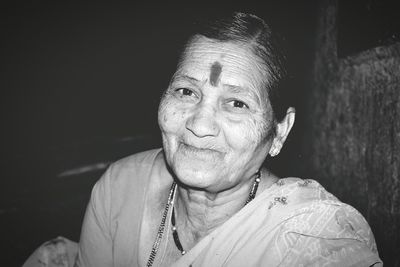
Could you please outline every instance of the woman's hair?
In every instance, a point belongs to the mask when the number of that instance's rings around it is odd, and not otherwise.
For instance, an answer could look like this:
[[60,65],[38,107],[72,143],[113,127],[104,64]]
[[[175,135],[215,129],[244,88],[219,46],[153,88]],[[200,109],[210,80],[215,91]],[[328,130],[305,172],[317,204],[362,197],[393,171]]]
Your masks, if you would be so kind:
[[223,42],[227,42],[232,41],[247,45],[255,55],[259,57],[267,69],[269,80],[264,82],[276,121],[279,122],[283,120],[290,105],[285,93],[287,85],[287,79],[286,58],[283,51],[282,46],[279,42],[277,37],[273,34],[271,28],[260,18],[255,15],[235,12],[227,16],[216,19],[209,19],[200,21],[195,25],[195,29],[191,36],[201,35],[205,37]]

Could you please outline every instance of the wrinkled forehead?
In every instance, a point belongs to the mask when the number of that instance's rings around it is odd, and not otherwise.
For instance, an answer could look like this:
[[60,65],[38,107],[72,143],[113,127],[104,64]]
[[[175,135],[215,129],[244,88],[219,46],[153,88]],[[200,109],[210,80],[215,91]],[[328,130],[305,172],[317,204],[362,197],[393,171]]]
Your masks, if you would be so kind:
[[202,81],[207,82],[214,86],[218,86],[221,82],[236,86],[249,87],[253,90],[257,90],[263,96],[266,92],[265,85],[268,81],[268,71],[260,58],[254,54],[250,46],[243,43],[235,42],[224,42],[218,41],[201,36],[197,36],[192,39],[185,48],[181,57],[176,74],[191,76],[196,79]]

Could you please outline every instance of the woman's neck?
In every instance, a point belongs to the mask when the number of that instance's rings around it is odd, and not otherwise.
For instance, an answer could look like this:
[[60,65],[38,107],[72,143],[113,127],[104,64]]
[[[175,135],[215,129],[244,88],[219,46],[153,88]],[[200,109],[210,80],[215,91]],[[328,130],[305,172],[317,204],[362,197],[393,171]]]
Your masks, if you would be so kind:
[[[202,238],[210,233],[230,218],[242,208],[244,207],[254,183],[256,177],[255,175],[243,183],[219,193],[210,193],[206,191],[199,190],[178,186],[177,194],[175,198],[175,207],[176,225],[180,240],[185,250],[189,250]],[[263,170],[260,185],[257,193],[260,193],[277,181],[277,177],[266,170]]]
[[251,179],[245,183],[219,193],[211,193],[204,191],[180,187],[178,189],[175,206],[178,226],[186,230],[186,232],[192,233],[191,239],[197,241],[214,230],[216,228],[222,224],[240,210],[245,204],[254,181]]

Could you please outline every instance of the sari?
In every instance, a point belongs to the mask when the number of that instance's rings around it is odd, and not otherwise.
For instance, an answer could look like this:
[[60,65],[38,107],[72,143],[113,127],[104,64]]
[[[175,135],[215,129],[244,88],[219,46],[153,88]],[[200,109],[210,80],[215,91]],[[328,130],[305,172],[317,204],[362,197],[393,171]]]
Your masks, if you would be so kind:
[[[325,190],[317,181],[297,178],[283,178],[261,193],[227,221],[201,240],[172,266],[176,267],[187,266],[318,266],[382,266],[371,229],[361,214],[354,208],[341,202]],[[63,266],[87,266],[99,267],[106,266],[139,266],[139,242],[144,208],[147,202],[148,189],[154,179],[164,179],[168,175],[154,170],[166,166],[163,158],[156,162],[157,155],[163,152],[160,148],[133,155],[112,164],[100,180],[95,185],[86,212],[79,245],[64,238],[59,239],[55,242],[47,242],[28,259],[23,267],[52,266],[53,260],[47,256],[55,254],[58,263],[62,262]],[[162,257],[166,242],[164,237],[154,266],[163,266]],[[168,225],[171,220],[171,209],[168,215]]]
[[313,180],[304,180],[297,178],[283,178],[263,192],[231,218],[210,234],[204,238],[174,264],[173,267],[194,266],[328,266],[383,266],[378,254],[372,231],[363,216],[354,208],[341,202],[335,197],[329,193],[317,182]]

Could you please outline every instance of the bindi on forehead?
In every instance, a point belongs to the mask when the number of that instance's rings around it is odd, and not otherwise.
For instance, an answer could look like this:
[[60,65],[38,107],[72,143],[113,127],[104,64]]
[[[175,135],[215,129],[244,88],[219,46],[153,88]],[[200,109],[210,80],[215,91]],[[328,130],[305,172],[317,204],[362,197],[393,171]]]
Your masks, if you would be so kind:
[[210,76],[209,81],[210,79],[210,84],[213,86],[218,86],[219,81],[222,70],[222,65],[217,61],[213,63],[210,70]]

